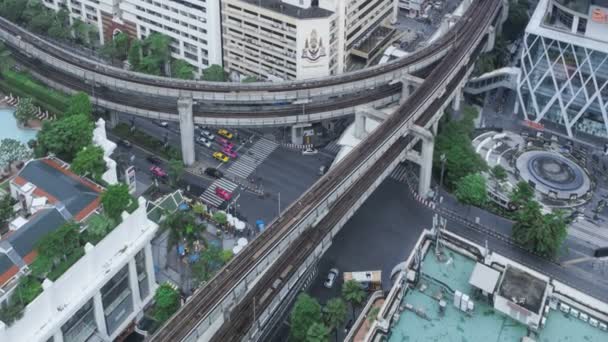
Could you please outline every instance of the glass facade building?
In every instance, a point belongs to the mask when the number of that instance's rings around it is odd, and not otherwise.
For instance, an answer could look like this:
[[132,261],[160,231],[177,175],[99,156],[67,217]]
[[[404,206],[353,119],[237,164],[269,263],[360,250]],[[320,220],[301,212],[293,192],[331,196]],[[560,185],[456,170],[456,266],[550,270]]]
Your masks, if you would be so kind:
[[[526,30],[520,64],[522,72],[518,88],[519,101],[525,117],[536,122],[550,121],[564,127],[570,137],[580,132],[604,138],[608,137],[608,42],[608,24],[599,25],[592,17],[593,10],[598,8],[594,2],[576,3],[563,0],[545,0],[540,2]],[[597,35],[603,32],[605,41],[598,40]]]

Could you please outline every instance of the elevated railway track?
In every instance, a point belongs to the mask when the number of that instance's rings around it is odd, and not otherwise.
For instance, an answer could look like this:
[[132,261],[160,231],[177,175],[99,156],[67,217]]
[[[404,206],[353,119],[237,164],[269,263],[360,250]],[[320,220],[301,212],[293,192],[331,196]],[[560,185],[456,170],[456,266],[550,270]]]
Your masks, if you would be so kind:
[[[374,175],[395,160],[403,150],[411,147],[413,137],[407,134],[413,124],[426,125],[437,118],[437,112],[449,99],[452,93],[464,79],[474,59],[483,47],[485,34],[500,10],[500,0],[480,0],[467,12],[465,24],[460,34],[466,37],[432,73],[408,100],[361,144],[317,182],[287,209],[282,216],[270,224],[269,228],[254,240],[204,287],[198,290],[187,304],[153,336],[153,341],[191,341],[211,337],[205,333],[216,322],[223,322],[225,317],[229,318],[229,326],[218,328],[217,336],[223,340],[238,339],[248,332],[246,327],[252,322],[247,320],[252,309],[251,298],[262,298],[279,278],[288,276],[295,270],[307,251],[319,246],[318,242],[328,238],[327,233],[343,215],[345,209],[350,207],[375,179]],[[237,328],[233,338],[226,327]],[[275,260],[280,260],[268,270]]]

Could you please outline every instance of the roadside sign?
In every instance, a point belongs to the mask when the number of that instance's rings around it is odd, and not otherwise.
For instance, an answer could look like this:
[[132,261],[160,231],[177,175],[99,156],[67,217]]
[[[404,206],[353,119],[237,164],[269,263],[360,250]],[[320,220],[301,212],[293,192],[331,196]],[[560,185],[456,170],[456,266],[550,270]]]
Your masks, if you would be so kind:
[[537,130],[544,130],[544,125],[538,122],[536,122],[529,120],[525,120],[524,122],[527,126]]
[[126,169],[125,174],[126,172],[126,178],[125,176],[126,181],[129,191],[130,194],[134,193],[136,189],[136,183],[135,168],[134,166],[130,166]]

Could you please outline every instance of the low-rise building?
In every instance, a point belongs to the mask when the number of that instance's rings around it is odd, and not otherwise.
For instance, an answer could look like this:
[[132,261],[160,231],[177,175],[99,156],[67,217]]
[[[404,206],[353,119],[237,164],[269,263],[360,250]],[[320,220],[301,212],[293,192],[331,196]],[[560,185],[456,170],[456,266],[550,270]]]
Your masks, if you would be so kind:
[[[154,236],[158,226],[147,218],[145,200],[140,197],[137,208],[131,214],[123,212],[122,222],[112,229],[96,244],[87,243],[84,247],[84,255],[54,281],[46,279],[42,282],[42,292],[25,307],[23,315],[9,326],[0,320],[0,341],[84,341],[92,338],[96,341],[112,341],[133,326],[136,319],[141,317],[143,309],[152,299],[156,285],[150,241]],[[71,172],[68,165],[53,157],[29,161],[11,182],[11,195],[21,203],[26,217],[13,221],[12,230],[0,239],[0,299],[3,307],[16,300],[13,295],[20,278],[31,273],[29,266],[37,257],[37,243],[47,234],[54,232],[67,222],[78,222],[84,231],[94,218],[103,219],[99,203],[102,187]]]

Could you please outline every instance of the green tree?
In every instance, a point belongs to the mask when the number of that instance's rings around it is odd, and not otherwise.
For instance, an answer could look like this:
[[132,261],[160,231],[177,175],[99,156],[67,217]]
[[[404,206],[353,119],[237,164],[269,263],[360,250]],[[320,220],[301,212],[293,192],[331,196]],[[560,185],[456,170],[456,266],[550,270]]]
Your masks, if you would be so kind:
[[477,110],[471,107],[467,106],[463,108],[463,119],[456,121],[449,121],[441,125],[441,130],[436,138],[434,160],[434,166],[437,170],[441,169],[441,161],[440,156],[444,153],[446,158],[445,165],[444,184],[450,189],[454,188],[457,181],[469,174],[487,170],[487,165],[483,159],[476,153],[471,143],[471,139],[474,131],[474,120],[478,114]]
[[459,181],[457,183],[455,194],[458,200],[463,203],[481,207],[487,202],[487,197],[486,180],[481,174],[477,173],[475,174],[470,174],[466,176]]
[[520,207],[526,203],[532,200],[534,196],[534,190],[526,181],[521,181],[516,184],[516,187],[512,191],[510,196],[510,200],[516,207]]
[[34,118],[36,113],[36,108],[31,98],[24,98],[20,100],[14,113],[14,116],[18,122],[22,125],[27,125],[28,121]]
[[202,79],[206,81],[223,82],[227,81],[228,77],[228,73],[219,65],[214,64],[207,68],[203,70],[203,72]]
[[321,323],[315,322],[307,329],[306,335],[306,342],[327,342],[329,339],[329,335],[330,331],[328,327]]
[[321,323],[322,319],[321,306],[316,300],[305,293],[298,294],[298,296],[291,312],[290,321],[290,336],[295,341],[306,341],[307,334],[309,327],[316,323]]
[[194,79],[194,70],[193,66],[186,62],[178,59],[179,60],[174,60],[172,63],[172,76],[176,78],[183,79],[187,79],[189,80]]
[[376,320],[377,320],[378,313],[380,312],[380,307],[373,307],[369,312],[367,316],[367,321],[368,319],[369,324],[371,324]]
[[72,161],[78,151],[82,150],[82,148],[90,144],[93,136],[93,124],[86,115],[74,115],[50,122],[48,121],[44,122],[42,129],[37,135],[38,143],[36,147],[36,155],[43,156],[50,152],[69,162]]
[[70,116],[82,114],[88,116],[92,115],[92,105],[89,96],[83,92],[79,92],[73,95],[72,95],[70,99],[68,104],[68,108],[64,114],[66,116]]
[[38,14],[29,21],[28,27],[32,32],[37,33],[41,33],[46,34],[51,27],[53,23],[53,18],[47,13],[43,12]]
[[101,179],[102,174],[106,171],[106,165],[103,158],[104,152],[101,147],[93,145],[89,145],[77,153],[71,165],[71,169],[76,173],[82,176],[87,176],[97,180]]
[[218,211],[214,213],[213,218],[217,223],[222,224],[226,224],[227,222],[227,216],[225,212],[221,211]]
[[491,170],[492,176],[501,182],[507,179],[508,174],[504,167],[503,167],[500,165],[495,165]]
[[545,257],[552,257],[556,255],[567,235],[567,228],[563,213],[560,210],[550,214],[542,215],[540,207],[537,201],[529,200],[523,204],[523,205],[518,211],[516,219],[512,232],[514,240],[529,249]]
[[140,67],[140,71],[151,75],[161,75],[161,61],[157,58],[154,56],[148,55],[150,56],[145,56],[141,61]]
[[159,64],[163,64],[169,62],[170,52],[169,46],[171,42],[171,38],[166,35],[159,33],[154,33],[146,38],[146,42],[148,53],[148,55],[152,56],[159,61]]
[[48,35],[52,38],[63,40],[67,39],[69,36],[69,31],[63,26],[59,20],[53,20],[51,25],[48,30]]
[[171,186],[177,186],[177,185],[181,179],[184,171],[184,165],[182,161],[180,160],[173,159],[169,161],[168,170],[168,175]]
[[0,227],[4,227],[13,216],[14,214],[13,205],[13,201],[10,195],[11,194],[7,194],[1,197],[0,198]]
[[340,298],[332,298],[326,303],[324,311],[325,321],[330,329],[335,330],[335,334],[336,342],[338,339],[338,328],[343,324],[346,319],[347,315],[347,308],[345,302]]
[[180,296],[179,292],[175,289],[170,284],[166,283],[159,286],[156,291],[154,297],[155,304],[154,305],[154,311],[153,315],[154,319],[160,322],[164,322],[170,318],[180,307]]
[[509,2],[509,7],[507,20],[503,26],[503,34],[508,41],[513,41],[518,38],[522,35],[529,19],[528,12],[527,14],[528,6],[527,1],[521,1],[523,0],[515,1],[513,0]]
[[32,155],[32,151],[25,145],[19,141],[14,139],[9,138],[5,138],[0,141],[0,169],[8,170],[13,163],[17,161],[22,161],[30,159]]
[[122,61],[126,59],[128,53],[129,45],[129,38],[124,32],[120,32],[113,36],[111,42],[103,46],[102,53],[113,60],[118,60]]
[[112,219],[108,217],[104,216],[95,216],[96,219],[92,219],[88,221],[88,225],[87,226],[86,231],[89,236],[89,241],[95,244],[108,234],[110,230],[114,227],[114,223]]
[[79,44],[86,45],[88,42],[88,26],[82,21],[78,19],[74,19],[71,27],[74,37],[75,42]]
[[128,59],[131,69],[131,70],[135,70],[137,71],[141,69],[142,49],[142,44],[140,40],[135,39],[131,42],[131,46],[130,46],[128,55]]
[[38,241],[37,246],[38,257],[35,262],[35,266],[33,269],[34,274],[40,277],[45,277],[51,270],[62,262],[67,260],[69,256],[77,252],[81,247],[79,237],[79,233],[80,227],[78,223],[72,221],[64,224],[56,230],[47,234]]
[[129,205],[132,200],[133,200],[129,192],[127,185],[122,183],[117,184],[108,186],[101,196],[101,202],[103,206],[104,210],[108,217],[109,217],[117,222],[121,222],[122,220],[121,214]]
[[351,303],[352,313],[353,319],[355,316],[355,307],[362,305],[366,297],[365,292],[359,283],[353,280],[349,280],[344,282],[342,288],[342,295],[347,302]]
[[185,242],[188,247],[191,248],[194,242],[203,239],[203,235],[202,235],[206,228],[203,224],[197,223],[195,217],[191,212],[176,211],[166,215],[160,223],[159,227],[161,231],[168,231],[169,233],[167,248],[170,249],[177,245],[180,242]]
[[27,5],[27,1],[19,0],[5,0],[0,3],[0,16],[1,16],[9,20],[17,23],[22,20],[23,14]]

